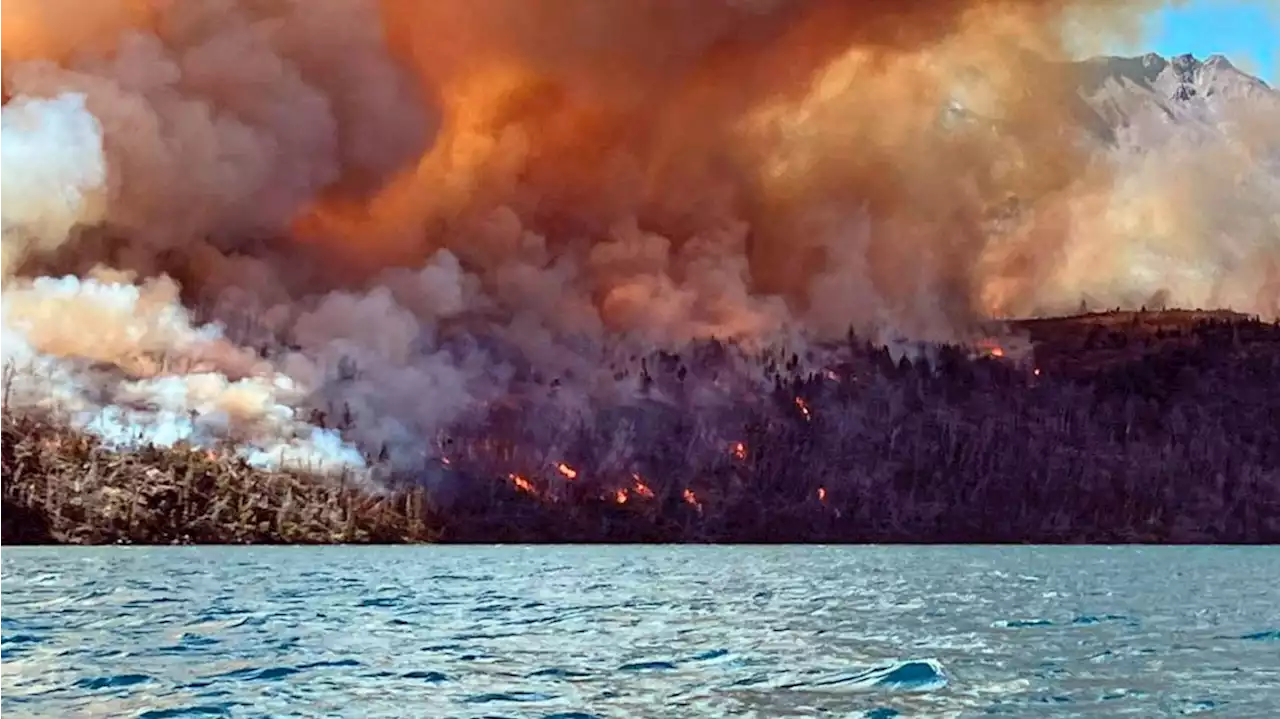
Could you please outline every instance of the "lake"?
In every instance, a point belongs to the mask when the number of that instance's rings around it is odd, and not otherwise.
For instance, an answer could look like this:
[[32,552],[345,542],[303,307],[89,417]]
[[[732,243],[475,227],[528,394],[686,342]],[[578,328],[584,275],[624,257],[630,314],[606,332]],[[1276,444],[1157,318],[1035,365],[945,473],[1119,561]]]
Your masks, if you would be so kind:
[[417,547],[213,547],[7,548],[3,550],[1,710],[6,717],[599,717],[1010,716],[1023,717],[1280,716],[1280,548],[1154,547],[998,547],[423,546]]

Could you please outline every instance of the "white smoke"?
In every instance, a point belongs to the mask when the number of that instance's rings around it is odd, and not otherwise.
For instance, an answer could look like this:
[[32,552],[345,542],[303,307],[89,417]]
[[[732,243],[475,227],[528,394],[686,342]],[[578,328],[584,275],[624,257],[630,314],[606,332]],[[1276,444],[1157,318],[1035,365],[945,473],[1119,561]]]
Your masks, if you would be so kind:
[[308,392],[289,377],[278,373],[257,357],[224,341],[219,326],[194,326],[188,312],[178,304],[176,287],[165,277],[134,285],[121,278],[82,279],[69,276],[61,278],[12,279],[6,284],[3,302],[3,362],[6,370],[5,411],[44,411],[98,436],[115,447],[172,446],[180,442],[207,447],[233,442],[235,450],[257,466],[305,468],[319,473],[364,467],[362,455],[332,432],[308,425],[298,418],[296,409]]
[[3,108],[0,150],[0,185],[3,189],[2,215],[4,248],[1,273],[7,278],[13,262],[30,251],[42,252],[54,249],[66,239],[77,225],[94,223],[100,220],[105,209],[102,196],[106,179],[106,165],[102,147],[102,129],[97,119],[86,110],[84,94],[67,94],[48,99],[20,97]]

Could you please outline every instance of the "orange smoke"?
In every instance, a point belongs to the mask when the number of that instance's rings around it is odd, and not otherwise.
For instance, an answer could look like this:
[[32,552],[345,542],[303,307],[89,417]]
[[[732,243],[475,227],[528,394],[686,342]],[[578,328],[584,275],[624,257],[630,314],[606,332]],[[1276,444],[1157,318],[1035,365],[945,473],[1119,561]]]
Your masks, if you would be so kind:
[[[418,74],[423,96],[438,105],[442,125],[429,151],[370,200],[333,194],[300,215],[294,233],[328,248],[352,272],[419,264],[434,251],[445,247],[473,266],[491,269],[516,256],[534,260],[584,237],[600,244],[591,259],[631,254],[632,263],[592,262],[591,291],[607,325],[632,330],[639,306],[658,289],[645,274],[647,251],[617,238],[619,222],[664,237],[656,267],[700,281],[701,311],[722,335],[754,329],[770,320],[744,316],[718,284],[739,273],[724,255],[745,257],[747,293],[778,293],[821,325],[846,325],[887,311],[905,323],[921,311],[908,305],[929,294],[930,324],[953,324],[986,310],[1009,308],[1033,288],[1067,232],[1066,208],[1083,178],[1100,183],[1065,137],[1074,102],[1062,36],[1068,22],[1103,23],[1138,15],[1132,2],[925,0],[896,3],[800,0],[755,4],[565,0],[554,3],[383,0],[388,42]],[[1015,193],[1042,205],[1041,212],[993,235],[992,216]],[[693,277],[685,251],[723,265],[705,278]],[[950,101],[961,100],[977,120],[968,124],[946,120]],[[865,227],[829,218],[863,207]]]
[[146,27],[152,23],[155,12],[150,0],[104,0],[100,2],[84,3],[77,0],[10,0],[0,5],[0,47],[5,61],[19,61],[37,59],[60,61],[75,52],[109,50],[118,40],[120,33],[128,29]]
[[[386,267],[418,267],[445,248],[503,302],[523,302],[512,276],[569,261],[572,301],[606,328],[663,338],[768,336],[794,320],[822,334],[873,323],[922,337],[950,334],[976,316],[1024,311],[1059,258],[1074,218],[1107,199],[1108,174],[1077,148],[1079,97],[1064,38],[1123,33],[1153,3],[1112,0],[827,0],[558,2],[369,0],[365,3],[317,3],[308,11],[232,0],[223,14],[196,4],[134,0],[11,2],[3,5],[5,59],[45,59],[74,64],[73,54],[119,51],[127,29],[148,29],[180,57],[189,43],[204,52],[193,76],[198,99],[228,117],[269,114],[232,56],[226,78],[206,54],[231,47],[205,41],[244,32],[248,43],[272,43],[245,28],[280,26],[279,62],[333,95],[340,167],[262,183],[284,207],[250,214],[264,223],[291,216],[290,226],[275,228],[331,260],[305,292],[370,279]],[[428,146],[395,142],[364,158],[380,125],[361,114],[392,114],[345,85],[371,58],[342,58],[325,34],[346,21],[380,25],[345,34],[373,38],[417,84]],[[139,206],[113,210],[112,225],[140,232],[175,205],[195,235],[233,227],[259,194],[214,186],[196,188],[214,207],[193,207],[196,197],[146,200],[181,182],[188,158],[176,158],[169,177],[143,178],[149,149],[124,142],[123,178]],[[220,258],[166,252],[169,246],[124,253],[145,275],[185,269],[184,290],[193,295],[239,280],[207,269]],[[258,155],[235,146],[196,153],[216,184],[233,158],[259,179]],[[93,71],[144,77],[142,69],[93,66]]]

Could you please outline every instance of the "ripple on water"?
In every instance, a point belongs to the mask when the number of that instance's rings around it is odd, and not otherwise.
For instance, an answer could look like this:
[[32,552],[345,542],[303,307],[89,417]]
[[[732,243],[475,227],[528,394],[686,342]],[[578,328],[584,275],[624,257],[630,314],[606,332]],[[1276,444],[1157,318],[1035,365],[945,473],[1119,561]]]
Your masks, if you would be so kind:
[[27,633],[6,634],[0,641],[0,659],[7,661],[15,660],[27,656],[30,652],[39,650],[39,646],[45,643],[50,637],[43,635]]
[[527,675],[530,678],[551,678],[564,679],[583,678],[591,676],[590,673],[577,670],[555,667],[550,667],[537,670]]
[[1126,616],[1113,614],[1091,615],[1086,614],[1077,616],[1072,619],[1072,625],[1086,626],[1112,622],[1120,622],[1132,625],[1137,625],[1136,621]]
[[209,716],[230,716],[232,708],[237,704],[233,702],[217,704],[204,704],[145,711],[137,715],[135,719],[176,719],[188,717]]
[[217,679],[241,679],[251,681],[277,681],[298,673],[300,670],[294,667],[268,667],[264,668],[250,667],[235,670],[221,674],[215,675],[210,678]]
[[932,659],[907,660],[879,666],[851,674],[844,674],[822,680],[786,685],[783,689],[818,688],[828,690],[836,688],[853,691],[871,691],[885,689],[892,691],[921,692],[932,691],[947,686],[948,680],[941,664]]
[[729,649],[719,648],[700,653],[691,657],[689,661],[700,662],[713,660],[722,658],[729,655]]
[[674,663],[666,661],[647,661],[643,662],[636,662],[624,664],[619,667],[617,671],[636,672],[670,671],[677,668]]
[[463,703],[474,704],[482,704],[502,702],[527,703],[549,701],[557,698],[556,695],[538,692],[529,692],[518,691],[514,692],[494,692],[471,695],[463,699]]
[[402,678],[432,683],[439,683],[448,681],[448,677],[443,672],[424,670],[413,670],[405,673],[401,675]]
[[992,627],[999,628],[1014,629],[1044,627],[1053,626],[1053,621],[1046,619],[1025,619],[1021,620],[998,620],[992,623]]
[[151,681],[152,677],[141,674],[122,674],[110,676],[87,677],[75,681],[74,685],[79,688],[91,690],[113,689],[127,687]]

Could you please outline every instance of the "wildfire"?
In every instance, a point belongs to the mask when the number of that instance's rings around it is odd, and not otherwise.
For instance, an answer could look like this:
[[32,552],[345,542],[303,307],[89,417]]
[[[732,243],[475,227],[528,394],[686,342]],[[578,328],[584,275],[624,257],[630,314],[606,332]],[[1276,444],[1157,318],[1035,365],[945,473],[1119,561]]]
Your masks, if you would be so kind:
[[1034,376],[1040,376],[1041,372],[1040,368],[1036,367],[1038,368],[1034,368],[1033,372]]
[[453,464],[450,458],[446,456],[441,456],[441,463],[446,466]]
[[745,460],[747,455],[747,450],[745,444],[740,441],[734,443],[731,448],[731,451],[734,457],[739,460]]
[[620,504],[624,504],[628,501],[629,497],[628,491],[625,489],[619,489],[615,492],[614,499],[615,503]]
[[509,477],[514,486],[519,490],[526,493],[532,494],[536,493],[534,486],[529,480],[520,475],[512,473]]
[[1000,346],[996,346],[990,349],[989,354],[994,357],[1000,358],[1004,357],[1004,351]]
[[566,479],[573,480],[578,477],[578,471],[566,464],[562,462],[554,465],[558,472],[566,478]]
[[801,412],[806,420],[807,421],[811,421],[811,413],[807,404],[803,398],[797,396],[794,401],[796,406]]
[[833,370],[827,369],[825,373],[826,378],[832,381],[838,381],[839,377],[837,373]]
[[816,492],[817,499],[821,502],[825,503],[827,494],[824,487],[819,487]]

